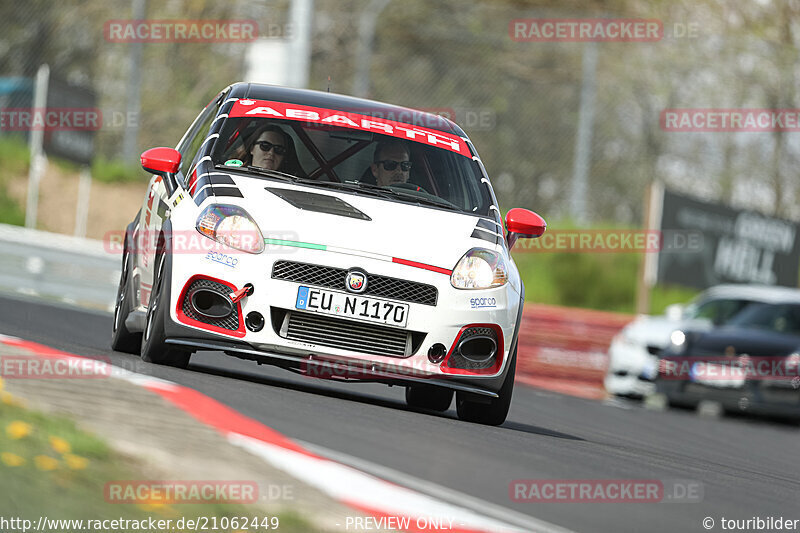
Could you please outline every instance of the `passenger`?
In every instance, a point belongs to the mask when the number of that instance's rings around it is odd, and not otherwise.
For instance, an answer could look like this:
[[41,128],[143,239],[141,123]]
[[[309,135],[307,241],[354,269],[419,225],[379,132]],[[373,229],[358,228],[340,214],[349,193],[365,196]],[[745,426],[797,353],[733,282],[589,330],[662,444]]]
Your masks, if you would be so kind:
[[299,163],[295,149],[292,137],[277,125],[271,124],[258,128],[251,136],[249,141],[246,145],[246,151],[244,165],[250,165],[270,170],[275,170],[297,176],[304,177],[305,175]]
[[371,171],[376,180],[377,185],[382,187],[402,183],[406,183],[408,181],[412,164],[410,160],[410,149],[407,143],[401,140],[392,140],[380,141],[376,146],[373,159],[373,163],[370,165]]

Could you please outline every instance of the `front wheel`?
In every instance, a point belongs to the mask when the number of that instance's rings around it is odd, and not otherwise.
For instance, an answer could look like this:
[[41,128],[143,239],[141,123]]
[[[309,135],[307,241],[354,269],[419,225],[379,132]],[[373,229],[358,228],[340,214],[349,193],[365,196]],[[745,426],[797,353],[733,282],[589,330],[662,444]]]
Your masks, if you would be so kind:
[[516,347],[511,359],[511,365],[497,397],[490,399],[488,403],[482,403],[469,400],[469,396],[459,391],[456,396],[456,403],[458,418],[463,421],[495,426],[500,425],[506,420],[510,407],[514,384],[516,360]]
[[165,257],[163,253],[159,253],[156,257],[156,267],[154,271],[154,280],[145,322],[145,328],[142,335],[141,350],[141,357],[146,362],[161,364],[183,368],[187,367],[192,353],[169,347],[166,343],[164,324],[168,316],[169,304],[168,284],[164,283],[165,277]]
[[130,273],[132,260],[126,246],[123,256],[121,274],[115,306],[114,313],[114,318],[112,329],[111,348],[116,351],[124,352],[138,355],[141,342],[141,334],[130,332],[126,326],[125,321],[131,310],[131,298],[128,278]]
[[425,385],[416,385],[412,386],[407,386],[405,394],[406,402],[410,407],[421,409],[425,409],[440,412],[445,412],[450,406],[454,394],[452,390],[440,387]]

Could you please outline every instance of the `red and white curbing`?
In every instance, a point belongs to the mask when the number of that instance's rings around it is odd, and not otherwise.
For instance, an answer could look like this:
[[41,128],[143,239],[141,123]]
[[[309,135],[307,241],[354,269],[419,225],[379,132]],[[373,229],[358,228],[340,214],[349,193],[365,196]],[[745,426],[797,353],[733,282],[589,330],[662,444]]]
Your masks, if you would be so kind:
[[[526,516],[527,527],[523,529],[505,522],[398,485],[311,452],[292,440],[265,425],[238,412],[195,390],[172,382],[133,372],[113,366],[105,375],[124,380],[152,391],[201,422],[216,429],[233,444],[241,447],[305,483],[318,489],[340,502],[375,519],[372,523],[379,528],[381,524],[402,525],[401,530],[413,533],[444,530],[459,533],[547,531],[567,531],[563,528]],[[0,334],[0,344],[28,351],[40,357],[71,359],[82,357],[18,338]]]

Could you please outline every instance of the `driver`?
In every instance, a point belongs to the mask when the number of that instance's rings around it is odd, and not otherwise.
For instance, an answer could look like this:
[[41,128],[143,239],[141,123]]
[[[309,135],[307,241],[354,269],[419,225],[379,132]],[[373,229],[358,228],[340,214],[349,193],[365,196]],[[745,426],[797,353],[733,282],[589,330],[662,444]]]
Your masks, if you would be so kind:
[[382,141],[377,144],[375,150],[372,164],[370,165],[371,171],[376,180],[377,185],[383,187],[408,181],[412,163],[410,160],[410,149],[407,143],[401,140],[393,140]]
[[251,135],[249,140],[245,145],[245,165],[251,165],[262,168],[279,171],[301,177],[306,177],[300,165],[296,154],[292,137],[277,125],[269,124],[259,128]]

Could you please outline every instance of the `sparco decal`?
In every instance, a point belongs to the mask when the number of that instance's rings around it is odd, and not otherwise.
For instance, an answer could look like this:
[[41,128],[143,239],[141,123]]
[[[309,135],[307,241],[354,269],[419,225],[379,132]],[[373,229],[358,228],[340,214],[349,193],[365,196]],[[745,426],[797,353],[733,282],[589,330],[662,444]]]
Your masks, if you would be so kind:
[[470,157],[471,153],[463,139],[455,135],[428,128],[356,113],[278,102],[248,99],[240,99],[235,102],[229,114],[230,117],[268,117],[318,123],[383,134],[442,148]]
[[474,298],[471,298],[470,301],[471,308],[475,309],[478,308],[492,308],[496,307],[496,299],[492,297],[478,297]]

